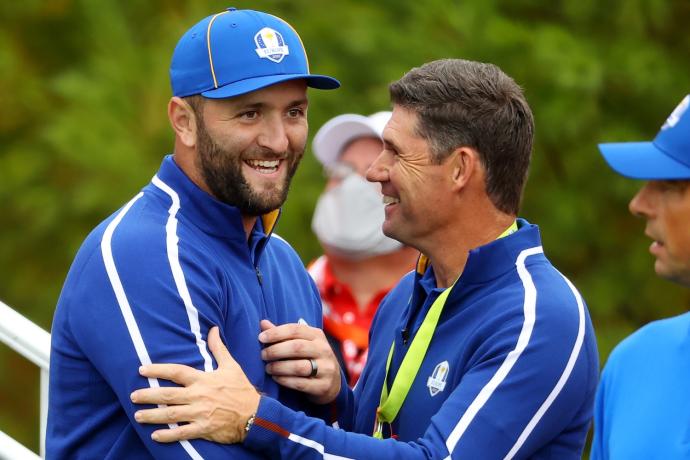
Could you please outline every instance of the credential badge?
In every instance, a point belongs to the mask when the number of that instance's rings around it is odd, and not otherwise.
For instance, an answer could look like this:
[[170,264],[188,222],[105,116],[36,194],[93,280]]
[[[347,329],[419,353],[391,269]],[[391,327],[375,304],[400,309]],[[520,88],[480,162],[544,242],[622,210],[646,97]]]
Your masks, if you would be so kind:
[[690,95],[687,95],[670,115],[664,124],[661,129],[663,130],[674,127],[689,107],[690,105]]
[[254,40],[257,47],[255,50],[259,57],[268,59],[276,63],[280,63],[286,55],[289,55],[289,50],[281,34],[273,29],[266,27],[258,32],[254,37]]
[[449,365],[448,361],[443,361],[435,366],[431,376],[427,379],[427,386],[429,390],[432,397],[445,389],[447,376],[449,371]]

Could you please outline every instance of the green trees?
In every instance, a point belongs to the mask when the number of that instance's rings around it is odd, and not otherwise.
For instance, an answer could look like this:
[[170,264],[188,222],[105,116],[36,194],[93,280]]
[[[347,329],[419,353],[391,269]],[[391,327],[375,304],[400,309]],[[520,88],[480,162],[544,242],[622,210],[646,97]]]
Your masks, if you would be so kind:
[[[295,1],[235,2],[237,8],[259,8],[286,18],[299,31],[309,52],[312,71],[337,76],[344,86],[336,92],[312,92],[309,114],[313,133],[326,119],[343,112],[371,113],[388,107],[387,84],[414,66],[436,58],[459,57],[496,63],[524,87],[536,117],[537,139],[522,215],[542,227],[546,253],[580,288],[591,309],[604,359],[613,345],[634,328],[653,319],[684,311],[689,300],[687,291],[655,278],[641,223],[629,215],[625,206],[639,184],[619,177],[609,170],[596,150],[596,142],[650,139],[679,100],[690,91],[690,34],[690,5],[682,0],[565,0],[549,2],[530,0],[423,1],[383,0],[376,2],[345,0],[326,2]],[[28,0],[0,4],[0,83],[3,113],[0,117],[0,298],[48,330],[56,299],[74,253],[90,229],[139,190],[147,182],[173,141],[164,110],[170,93],[166,70],[178,36],[195,21],[229,5],[210,1],[179,2],[165,1]],[[31,446],[36,446],[37,382],[31,365],[0,347],[0,428]],[[296,177],[277,232],[292,242],[305,261],[318,255],[318,245],[308,230],[313,206],[323,183],[316,161],[308,153]]]

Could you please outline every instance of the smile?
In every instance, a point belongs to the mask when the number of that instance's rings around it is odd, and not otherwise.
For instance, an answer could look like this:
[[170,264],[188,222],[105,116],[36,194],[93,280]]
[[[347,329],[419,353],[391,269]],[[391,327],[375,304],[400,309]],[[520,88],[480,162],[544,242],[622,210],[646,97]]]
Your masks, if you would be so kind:
[[386,205],[395,204],[400,203],[400,199],[389,196],[384,195],[383,198],[383,204]]
[[251,159],[249,160],[244,160],[245,163],[253,169],[260,173],[265,174],[270,174],[276,172],[280,166],[281,160],[255,160]]

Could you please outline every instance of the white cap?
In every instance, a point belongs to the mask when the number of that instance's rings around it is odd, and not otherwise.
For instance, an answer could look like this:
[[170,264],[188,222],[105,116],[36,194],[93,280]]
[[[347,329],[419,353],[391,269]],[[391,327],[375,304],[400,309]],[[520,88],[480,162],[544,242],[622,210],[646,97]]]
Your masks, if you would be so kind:
[[353,140],[364,137],[376,137],[381,138],[384,127],[392,115],[391,111],[381,111],[367,117],[359,114],[344,114],[334,117],[323,125],[315,135],[312,145],[313,152],[318,160],[325,166],[331,166],[336,163],[343,149]]

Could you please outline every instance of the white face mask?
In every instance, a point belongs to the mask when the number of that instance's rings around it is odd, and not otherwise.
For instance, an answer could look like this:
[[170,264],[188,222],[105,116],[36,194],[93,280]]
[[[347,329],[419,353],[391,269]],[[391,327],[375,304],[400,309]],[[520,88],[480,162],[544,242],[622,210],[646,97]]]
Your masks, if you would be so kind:
[[312,228],[321,243],[338,251],[342,256],[354,259],[359,259],[381,254],[392,252],[402,247],[401,243],[384,235],[381,229],[385,216],[384,207],[381,194],[378,188],[378,184],[371,183],[361,176],[355,173],[347,176],[341,183],[322,194],[317,202],[312,221]]

